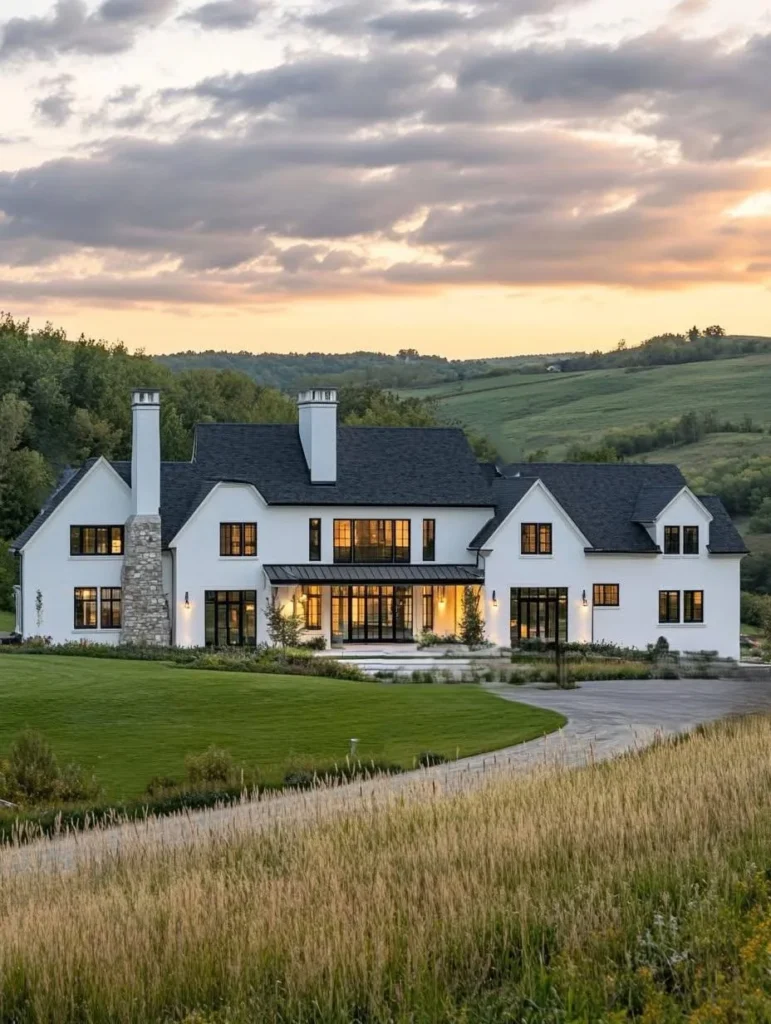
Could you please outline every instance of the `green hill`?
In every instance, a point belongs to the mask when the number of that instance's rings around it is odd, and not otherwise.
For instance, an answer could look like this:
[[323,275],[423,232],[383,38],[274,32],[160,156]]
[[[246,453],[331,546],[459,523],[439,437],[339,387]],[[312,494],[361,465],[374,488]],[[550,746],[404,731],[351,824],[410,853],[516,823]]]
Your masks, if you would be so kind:
[[[488,436],[505,459],[516,460],[543,449],[548,458],[561,459],[571,444],[592,445],[613,429],[642,426],[650,422],[675,418],[690,410],[714,410],[722,420],[740,421],[749,414],[757,423],[771,424],[771,354],[675,365],[532,375],[512,374],[491,379],[475,379],[409,391],[410,395],[435,399],[444,418],[460,421]],[[723,437],[723,451],[732,447],[732,441],[724,435],[716,435],[702,443],[711,446],[715,437]]]

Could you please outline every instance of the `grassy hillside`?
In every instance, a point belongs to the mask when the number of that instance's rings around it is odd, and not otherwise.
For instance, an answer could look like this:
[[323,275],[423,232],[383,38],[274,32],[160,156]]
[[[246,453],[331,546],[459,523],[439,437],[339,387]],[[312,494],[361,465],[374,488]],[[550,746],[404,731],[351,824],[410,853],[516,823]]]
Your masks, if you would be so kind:
[[[736,432],[738,433],[717,433],[692,444],[677,446],[648,453],[640,457],[647,462],[669,463],[675,462],[689,479],[703,477],[718,461],[759,456],[771,456],[771,436],[767,434]],[[771,424],[771,408],[769,408],[768,417]]]
[[[571,443],[592,444],[612,429],[639,426],[651,421],[676,417],[688,410],[715,410],[721,418],[739,420],[748,414],[763,424],[771,421],[768,396],[771,391],[771,354],[680,365],[526,376],[515,374],[489,379],[465,381],[407,392],[414,395],[435,399],[445,417],[461,421],[487,435],[505,459],[517,459],[544,448],[549,458],[561,458]],[[732,447],[729,434],[721,436],[724,449]],[[761,437],[757,443],[769,442]]]

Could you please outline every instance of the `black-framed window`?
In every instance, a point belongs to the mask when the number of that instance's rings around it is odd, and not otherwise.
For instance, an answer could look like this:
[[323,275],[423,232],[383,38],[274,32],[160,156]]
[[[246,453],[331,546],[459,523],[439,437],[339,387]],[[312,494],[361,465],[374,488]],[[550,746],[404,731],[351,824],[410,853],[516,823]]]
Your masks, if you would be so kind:
[[567,642],[568,634],[568,588],[510,588],[510,639],[512,647],[518,647],[522,640],[537,639],[554,642],[558,639],[562,642]]
[[424,586],[422,589],[422,630],[433,631],[434,627],[434,586]]
[[119,587],[102,587],[100,598],[100,620],[102,629],[120,629],[122,624],[122,589]]
[[322,593],[320,585],[308,585],[302,588],[302,601],[304,624],[304,628],[308,630],[321,630],[321,609]]
[[664,554],[680,554],[680,526],[664,526]]
[[70,554],[76,556],[119,556],[124,554],[124,525],[71,525],[70,530]]
[[687,590],[683,592],[683,621],[687,623],[704,623],[704,599],[702,590]]
[[333,528],[333,556],[335,562],[376,563],[404,563],[410,561],[410,520],[357,519],[353,520],[334,519]]
[[309,561],[321,561],[321,518],[309,518]]
[[435,519],[424,519],[422,529],[423,551],[423,561],[435,561],[435,536],[436,524]]
[[332,636],[352,642],[389,641],[411,641],[413,637],[413,587],[409,585],[355,585],[351,586],[332,586],[331,593]]
[[619,584],[594,584],[593,589],[593,605],[600,607],[618,607],[620,603],[620,589]]
[[659,590],[659,623],[680,623],[680,592],[677,590]]
[[683,554],[689,554],[693,555],[699,553],[699,526],[683,526]]
[[527,555],[552,555],[552,523],[521,523],[521,553]]
[[220,555],[224,557],[254,557],[257,553],[257,523],[220,523]]
[[230,591],[205,591],[205,646],[226,647],[224,646],[256,646],[256,591]]
[[98,625],[97,607],[98,603],[98,591],[96,587],[76,587],[74,591],[74,629],[96,629]]

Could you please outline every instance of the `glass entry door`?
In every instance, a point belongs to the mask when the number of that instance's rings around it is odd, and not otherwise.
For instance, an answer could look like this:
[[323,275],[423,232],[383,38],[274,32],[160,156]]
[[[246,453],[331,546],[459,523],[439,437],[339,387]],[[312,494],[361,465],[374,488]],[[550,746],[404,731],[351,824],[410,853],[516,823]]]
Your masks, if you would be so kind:
[[332,586],[332,635],[349,642],[396,641],[411,641],[413,637],[413,592],[411,586],[361,585],[357,586]]
[[256,642],[256,591],[205,591],[205,646],[223,647],[230,646],[254,646]]
[[567,588],[511,588],[510,606],[511,624],[511,647],[517,647],[522,639],[538,639],[549,642],[555,642],[558,637],[561,642],[567,642],[568,631]]

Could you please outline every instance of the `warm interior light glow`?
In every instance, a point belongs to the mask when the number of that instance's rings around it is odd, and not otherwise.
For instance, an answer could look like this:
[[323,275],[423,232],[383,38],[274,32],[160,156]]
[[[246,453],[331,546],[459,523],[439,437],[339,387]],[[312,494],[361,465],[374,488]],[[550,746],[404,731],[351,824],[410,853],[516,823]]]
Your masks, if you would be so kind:
[[189,592],[185,592],[184,606],[186,610],[189,610],[191,606],[189,598]]

